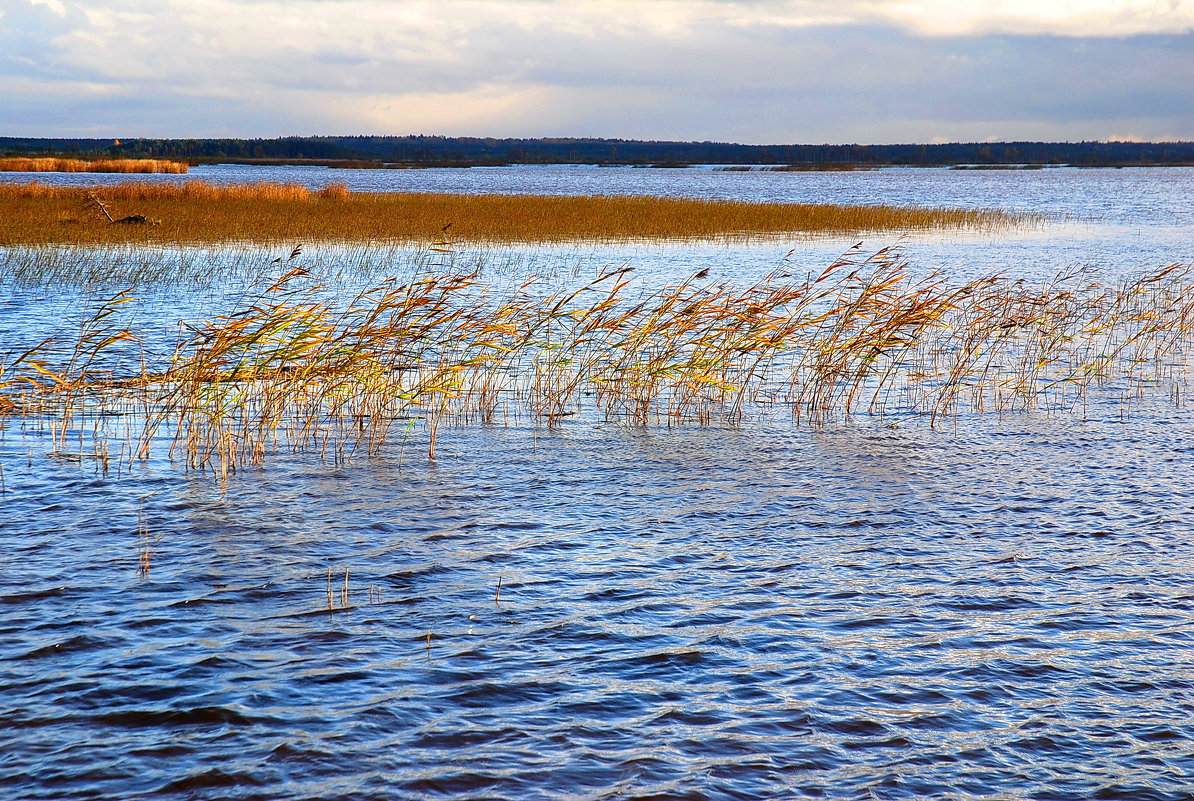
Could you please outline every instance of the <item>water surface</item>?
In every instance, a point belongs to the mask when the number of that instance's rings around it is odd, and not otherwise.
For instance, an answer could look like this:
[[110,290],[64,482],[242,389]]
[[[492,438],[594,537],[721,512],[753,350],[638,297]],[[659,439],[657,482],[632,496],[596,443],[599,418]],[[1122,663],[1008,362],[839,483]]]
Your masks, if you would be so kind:
[[[8,798],[330,799],[726,798],[1187,799],[1194,795],[1194,539],[1194,416],[1164,391],[1133,398],[1096,394],[1087,407],[1048,414],[964,415],[934,430],[924,420],[857,417],[810,428],[773,409],[736,425],[629,426],[578,415],[552,427],[521,417],[445,429],[432,461],[422,426],[397,431],[380,456],[338,464],[286,450],[224,482],[171,461],[162,447],[146,463],[104,466],[85,450],[53,449],[47,424],[10,418],[0,430],[0,537],[8,565],[0,605],[0,785]],[[942,170],[793,174],[547,168],[495,170],[278,173],[283,179],[372,181],[435,191],[648,191],[666,182],[677,193],[807,196],[1006,206],[1073,216],[1043,232],[928,236],[903,243],[912,262],[964,278],[997,266],[1033,279],[1084,266],[1115,276],[1191,258],[1189,170],[951,172]],[[489,255],[495,282],[530,270],[562,283],[608,264],[630,263],[651,282],[706,266],[739,283],[788,258],[811,270],[855,243],[836,240],[732,246],[623,245]],[[73,322],[90,295],[7,283],[0,318],[5,341],[31,342]],[[219,310],[236,292],[217,279],[162,288],[137,314],[163,331]],[[211,176],[276,176],[268,169],[210,168]],[[321,270],[337,256],[315,252]]]

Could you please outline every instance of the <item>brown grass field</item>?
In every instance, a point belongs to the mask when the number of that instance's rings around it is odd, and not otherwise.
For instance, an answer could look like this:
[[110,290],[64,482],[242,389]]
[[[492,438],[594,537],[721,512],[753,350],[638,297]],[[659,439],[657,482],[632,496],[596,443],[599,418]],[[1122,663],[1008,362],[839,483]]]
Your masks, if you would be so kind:
[[[197,180],[179,184],[129,183],[100,188],[53,187],[38,183],[0,184],[0,245],[75,244],[207,244],[241,242],[508,242],[619,241],[642,239],[717,239],[800,233],[908,232],[918,230],[1008,226],[1023,223],[1025,218],[997,211],[818,204],[788,204],[649,197],[485,195],[390,193],[351,193],[340,183],[316,191],[292,184],[259,184],[219,187]],[[135,224],[113,224],[127,217],[144,217]]]

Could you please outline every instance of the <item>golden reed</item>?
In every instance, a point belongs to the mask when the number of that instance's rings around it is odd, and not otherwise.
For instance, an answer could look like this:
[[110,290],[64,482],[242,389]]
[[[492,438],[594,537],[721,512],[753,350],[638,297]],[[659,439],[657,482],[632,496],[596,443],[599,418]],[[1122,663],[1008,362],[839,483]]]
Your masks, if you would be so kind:
[[189,167],[188,163],[158,159],[108,159],[92,161],[51,157],[41,158],[14,157],[0,159],[0,172],[60,172],[83,173],[151,173],[184,174],[188,172]]
[[992,276],[953,285],[937,274],[914,279],[900,254],[885,249],[867,257],[854,250],[816,276],[771,275],[748,287],[730,287],[699,271],[689,279],[646,295],[629,293],[628,267],[605,272],[576,290],[537,291],[530,283],[504,297],[489,297],[476,274],[431,275],[406,282],[386,280],[347,300],[325,290],[301,269],[292,269],[245,298],[238,310],[187,323],[172,354],[129,359],[148,336],[120,323],[116,310],[134,300],[129,290],[105,298],[75,336],[0,351],[0,418],[41,418],[54,430],[55,450],[77,447],[83,432],[94,432],[97,452],[107,454],[113,438],[126,459],[145,456],[154,442],[169,442],[170,453],[190,467],[226,475],[286,449],[312,450],[335,462],[386,448],[394,430],[420,418],[431,456],[442,423],[530,417],[550,425],[575,414],[631,424],[735,423],[752,409],[783,408],[798,420],[818,423],[855,414],[918,417],[935,426],[967,413],[1038,410],[1081,411],[1092,389],[1102,387],[1128,409],[1142,393],[1167,387],[1179,403],[1188,377],[1187,356],[1194,341],[1194,270],[1180,264],[1112,287],[1071,274],[1033,286]]
[[[199,180],[180,183],[139,182],[103,187],[58,187],[38,183],[0,184],[0,244],[202,244],[240,242],[500,242],[622,241],[644,239],[736,239],[803,232],[846,233],[1011,226],[1024,222],[1025,217],[998,211],[825,204],[766,203],[660,197],[489,195],[349,192],[342,183],[315,190],[300,185],[268,183],[219,187]],[[160,224],[149,226],[113,226],[95,212],[93,199],[99,199],[116,219],[137,214]]]

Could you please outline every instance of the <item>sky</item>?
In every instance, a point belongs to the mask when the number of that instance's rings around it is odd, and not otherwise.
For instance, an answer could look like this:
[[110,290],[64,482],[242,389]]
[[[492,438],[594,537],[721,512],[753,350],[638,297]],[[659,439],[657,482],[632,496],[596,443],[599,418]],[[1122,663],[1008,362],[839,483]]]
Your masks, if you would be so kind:
[[517,137],[603,137],[778,144],[1046,140],[1194,140],[1194,0],[649,0],[0,0],[0,137],[257,137],[364,134]]

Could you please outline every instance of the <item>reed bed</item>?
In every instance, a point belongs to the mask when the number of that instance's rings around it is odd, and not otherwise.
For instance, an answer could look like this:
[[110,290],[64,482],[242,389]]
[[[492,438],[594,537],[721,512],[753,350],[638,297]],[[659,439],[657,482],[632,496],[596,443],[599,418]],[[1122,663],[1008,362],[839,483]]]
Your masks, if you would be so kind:
[[522,415],[554,425],[565,419],[597,419],[632,424],[735,424],[758,411],[785,410],[796,421],[814,425],[861,414],[948,424],[964,413],[1082,410],[1093,387],[1115,393],[1127,408],[1144,391],[1165,386],[1177,401],[1184,395],[1194,318],[1194,271],[1181,264],[1114,286],[1067,274],[1033,286],[992,276],[955,286],[938,274],[914,279],[897,251],[851,252],[816,276],[774,274],[745,289],[715,283],[702,270],[687,280],[647,294],[632,293],[628,267],[606,272],[578,288],[542,293],[529,283],[498,297],[473,274],[455,273],[380,282],[345,302],[331,299],[305,270],[293,268],[248,295],[238,309],[210,319],[183,322],[171,354],[157,361],[135,351],[144,334],[115,322],[134,296],[124,291],[101,300],[73,339],[0,354],[0,418],[40,419],[53,429],[56,452],[90,437],[106,466],[114,437],[123,459],[147,458],[155,443],[168,442],[170,455],[192,469],[211,470],[223,478],[280,450],[313,451],[332,461],[381,452],[419,420],[432,457],[443,425],[463,421],[492,423]]
[[[37,286],[59,293],[134,286],[160,293],[168,285],[190,293],[196,286],[235,286],[276,274],[276,264],[270,257],[285,258],[295,244],[285,244],[263,259],[261,245],[240,242],[205,246],[170,245],[150,246],[127,243],[100,246],[49,244],[0,247],[0,287]],[[466,263],[492,277],[522,271],[557,273],[568,268],[557,260],[545,264],[537,250],[531,253],[489,248],[452,250],[437,245],[361,244],[306,248],[303,265],[327,282],[355,291],[364,282]]]
[[0,172],[66,172],[73,173],[186,174],[189,169],[189,163],[158,159],[107,159],[91,161],[75,159],[47,157],[43,158],[11,157],[0,159]]
[[[354,193],[337,183],[316,191],[293,183],[216,186],[198,180],[179,184],[129,183],[106,187],[57,187],[38,183],[0,184],[0,245],[72,244],[202,244],[240,242],[489,242],[512,243],[736,238],[808,232],[832,234],[933,229],[990,228],[1023,224],[1027,217],[986,210],[741,202],[660,197],[484,195],[404,193]],[[132,217],[145,225],[112,225]]]

